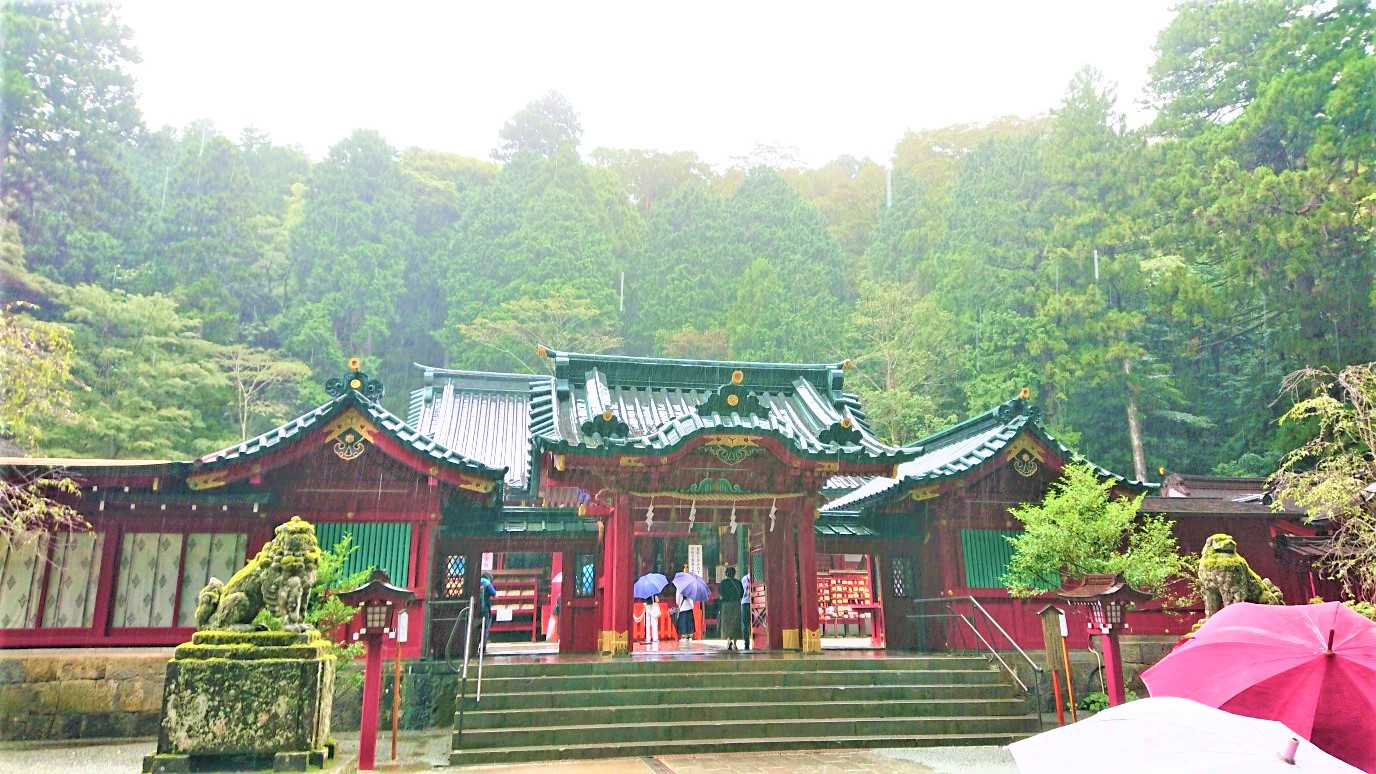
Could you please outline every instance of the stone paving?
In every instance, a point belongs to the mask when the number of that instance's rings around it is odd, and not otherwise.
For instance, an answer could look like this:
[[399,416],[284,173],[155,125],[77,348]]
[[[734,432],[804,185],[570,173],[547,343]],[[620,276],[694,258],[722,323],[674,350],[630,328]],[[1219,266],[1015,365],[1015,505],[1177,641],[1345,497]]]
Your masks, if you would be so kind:
[[[403,772],[439,771],[472,774],[850,774],[1017,774],[1010,755],[999,747],[967,747],[692,755],[518,764],[447,767],[449,732],[404,732],[399,741],[399,763],[389,764],[390,736],[381,733],[377,749],[378,771]],[[89,743],[78,742],[0,743],[0,774],[35,774],[60,771],[66,774],[106,774],[139,771],[142,756],[152,750],[156,741],[150,738]],[[342,773],[355,771],[351,763],[357,751],[357,736],[341,736],[340,765],[334,770]]]

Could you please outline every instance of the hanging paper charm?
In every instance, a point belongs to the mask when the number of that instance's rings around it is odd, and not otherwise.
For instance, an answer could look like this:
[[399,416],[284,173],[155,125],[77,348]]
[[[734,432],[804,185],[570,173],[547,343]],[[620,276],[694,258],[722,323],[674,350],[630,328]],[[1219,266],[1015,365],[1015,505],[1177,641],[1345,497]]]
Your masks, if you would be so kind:
[[737,516],[735,503],[733,505],[730,514],[729,530],[732,535],[736,534],[737,528]]
[[694,525],[696,517],[696,503],[694,500],[691,504],[690,509],[688,516],[688,520],[690,528]]
[[769,524],[769,531],[772,533],[775,527],[775,522],[777,514],[777,497],[771,503],[771,508],[768,514]]

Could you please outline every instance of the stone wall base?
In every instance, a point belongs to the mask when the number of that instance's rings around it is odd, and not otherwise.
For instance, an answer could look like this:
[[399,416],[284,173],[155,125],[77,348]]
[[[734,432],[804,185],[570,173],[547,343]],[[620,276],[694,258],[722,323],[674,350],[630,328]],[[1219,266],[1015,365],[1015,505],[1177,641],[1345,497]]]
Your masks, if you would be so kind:
[[[157,737],[166,670],[173,648],[113,648],[109,649],[0,649],[0,741],[54,740]],[[400,727],[411,731],[452,725],[458,684],[456,675],[442,662],[407,661],[403,663]],[[340,733],[358,730],[361,704],[361,662],[340,665],[336,675],[332,727]],[[389,727],[392,703],[392,664],[385,661],[380,712],[383,725]]]
[[144,737],[157,735],[163,691],[164,673],[172,648],[132,648],[128,649],[60,649],[0,650],[0,741]]

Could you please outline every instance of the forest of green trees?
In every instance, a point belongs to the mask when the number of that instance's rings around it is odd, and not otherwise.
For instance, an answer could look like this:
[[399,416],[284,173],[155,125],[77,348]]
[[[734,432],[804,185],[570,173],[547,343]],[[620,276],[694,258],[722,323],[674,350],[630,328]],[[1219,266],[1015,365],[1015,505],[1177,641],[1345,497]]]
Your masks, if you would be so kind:
[[1265,475],[1297,440],[1276,423],[1280,380],[1293,369],[1372,360],[1376,295],[1376,18],[1368,1],[1189,1],[1161,33],[1148,87],[1153,122],[1128,130],[1109,83],[1086,66],[1044,114],[910,132],[896,139],[892,161],[842,157],[816,169],[794,163],[786,149],[764,147],[723,171],[688,150],[584,149],[576,107],[554,92],[537,98],[504,125],[490,160],[421,148],[398,149],[371,129],[353,130],[318,160],[272,141],[269,126],[229,138],[207,123],[157,129],[143,123],[129,66],[139,57],[115,10],[97,4],[6,5],[3,11],[3,214],[0,267],[9,324],[42,333],[33,355],[64,360],[65,400],[50,400],[39,420],[9,420],[0,433],[30,453],[184,459],[262,431],[323,398],[319,384],[355,354],[390,387],[384,403],[401,414],[419,363],[465,368],[541,371],[535,342],[563,349],[681,357],[814,362],[848,359],[877,433],[904,442],[1031,388],[1056,433],[1091,459],[1116,470]]

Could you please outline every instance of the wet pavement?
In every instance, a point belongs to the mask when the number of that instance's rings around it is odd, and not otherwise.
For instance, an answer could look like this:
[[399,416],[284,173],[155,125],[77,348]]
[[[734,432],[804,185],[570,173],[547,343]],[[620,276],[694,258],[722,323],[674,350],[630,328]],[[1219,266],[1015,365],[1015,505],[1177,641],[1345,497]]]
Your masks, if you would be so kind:
[[[686,755],[671,756],[450,767],[447,763],[450,740],[448,731],[404,732],[398,743],[398,762],[390,763],[390,735],[380,735],[377,750],[378,770],[396,772],[470,772],[480,774],[835,774],[855,772],[859,774],[1017,774],[1010,754],[998,747],[968,747]],[[74,774],[107,774],[140,771],[142,757],[154,749],[155,739],[113,740],[99,742],[37,743],[0,743],[0,774],[40,774],[53,771]],[[341,736],[340,760],[332,770],[343,774],[354,771],[353,763],[357,750],[357,736]]]

